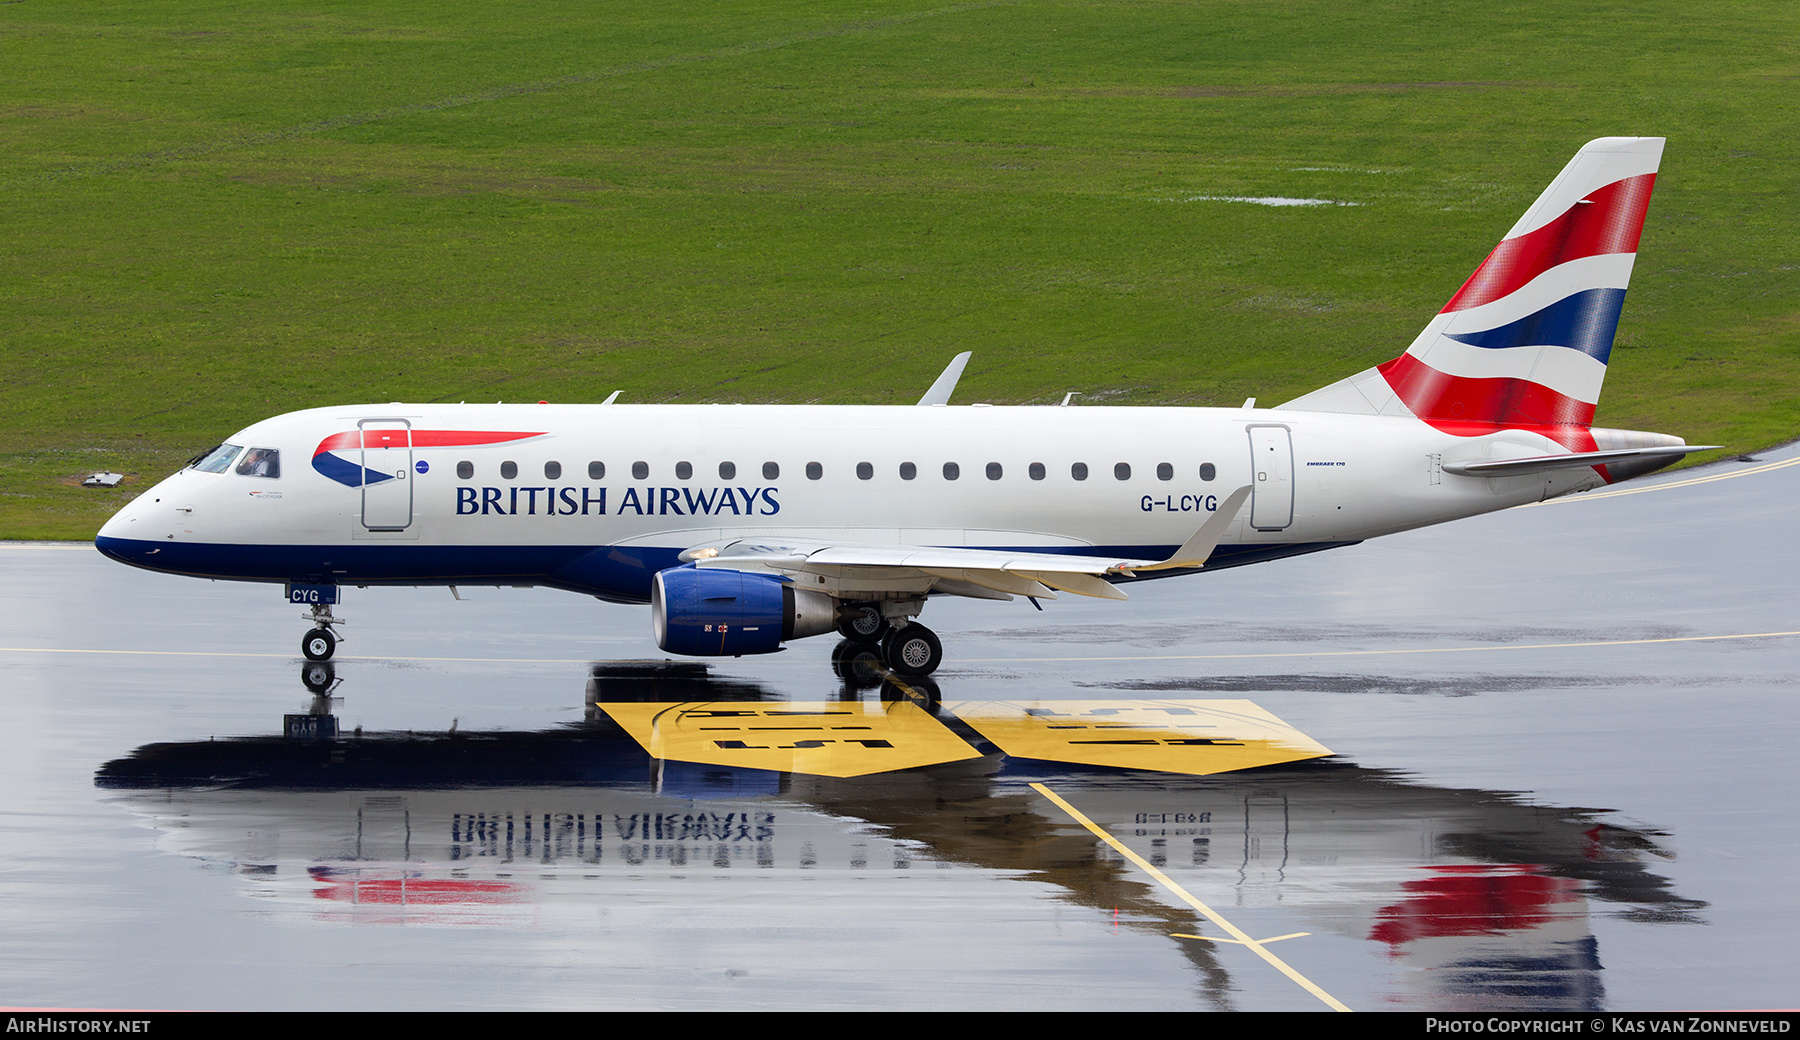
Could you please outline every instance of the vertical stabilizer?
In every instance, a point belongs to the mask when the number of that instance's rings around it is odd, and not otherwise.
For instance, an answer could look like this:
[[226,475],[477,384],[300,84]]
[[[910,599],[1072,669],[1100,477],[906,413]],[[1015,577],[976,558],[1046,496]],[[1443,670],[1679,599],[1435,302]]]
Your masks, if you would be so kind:
[[1415,416],[1446,432],[1471,436],[1493,432],[1496,427],[1536,427],[1575,450],[1584,441],[1597,404],[1663,146],[1663,138],[1602,138],[1583,147],[1400,357],[1280,406],[1287,409]]

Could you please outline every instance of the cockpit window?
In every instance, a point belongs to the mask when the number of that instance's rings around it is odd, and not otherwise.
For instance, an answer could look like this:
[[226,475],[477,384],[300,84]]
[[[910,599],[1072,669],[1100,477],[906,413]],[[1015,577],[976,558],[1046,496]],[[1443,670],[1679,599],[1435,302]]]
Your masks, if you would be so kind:
[[240,446],[223,443],[189,461],[192,468],[200,472],[219,473],[224,472],[241,449]]
[[247,450],[234,471],[240,475],[277,479],[280,477],[279,454],[278,449],[262,447],[253,447]]

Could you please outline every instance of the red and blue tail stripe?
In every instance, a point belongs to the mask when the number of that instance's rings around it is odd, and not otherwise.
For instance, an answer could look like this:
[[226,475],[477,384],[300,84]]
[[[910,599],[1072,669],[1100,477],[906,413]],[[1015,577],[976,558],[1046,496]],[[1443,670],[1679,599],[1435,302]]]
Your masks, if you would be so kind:
[[1602,139],[1583,148],[1403,354],[1377,370],[1406,410],[1444,432],[1474,437],[1501,428],[1532,427],[1575,450],[1592,450],[1588,428],[1593,420],[1660,159],[1661,139]]
[[1527,427],[1576,451],[1593,450],[1592,425],[1663,148],[1662,138],[1605,138],[1585,145],[1400,357],[1281,406],[1296,409],[1413,415],[1443,432],[1471,437]]
[[1507,296],[1547,271],[1568,262],[1590,256],[1636,252],[1655,179],[1655,172],[1622,178],[1587,195],[1552,220],[1531,231],[1506,237],[1488,256],[1443,309],[1447,312],[1470,309]]

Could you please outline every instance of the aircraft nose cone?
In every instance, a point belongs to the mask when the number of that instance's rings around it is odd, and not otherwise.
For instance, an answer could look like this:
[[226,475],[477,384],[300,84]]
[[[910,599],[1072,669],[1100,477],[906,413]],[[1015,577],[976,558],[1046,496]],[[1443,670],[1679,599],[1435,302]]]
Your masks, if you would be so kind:
[[150,529],[147,516],[151,503],[163,489],[164,484],[159,484],[127,504],[106,521],[97,533],[94,541],[97,549],[107,556],[117,561],[140,566],[144,564],[144,546],[158,535]]
[[126,548],[127,543],[133,536],[133,505],[128,504],[105,523],[97,534],[94,540],[96,548],[105,555],[120,562],[129,563],[136,563]]
[[127,533],[132,523],[130,515],[133,506],[129,504],[113,515],[100,529],[95,540],[97,545],[107,540],[128,537]]

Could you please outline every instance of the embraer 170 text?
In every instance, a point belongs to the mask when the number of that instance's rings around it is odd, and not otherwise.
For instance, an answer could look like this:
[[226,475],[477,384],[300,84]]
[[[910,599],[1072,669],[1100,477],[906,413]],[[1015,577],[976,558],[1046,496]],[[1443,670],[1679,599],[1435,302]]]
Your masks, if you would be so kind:
[[910,677],[932,673],[943,657],[938,638],[916,620],[931,596],[1052,599],[1062,593],[1121,600],[1127,582],[1279,559],[1601,486],[1655,470],[1694,450],[1675,436],[1591,427],[1663,146],[1662,138],[1606,138],[1584,146],[1402,355],[1275,408],[947,407],[967,354],[959,356],[916,407],[591,405],[378,405],[311,409],[256,422],[139,497],[105,524],[95,543],[108,557],[140,567],[193,576],[285,584],[290,601],[312,606],[303,652],[314,661],[331,657],[341,585],[545,585],[616,602],[649,603],[656,643],[685,656],[773,653],[788,640],[834,632],[877,649],[888,668]]

